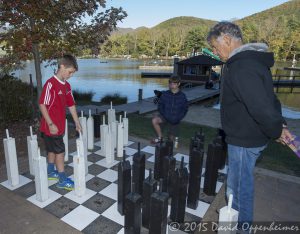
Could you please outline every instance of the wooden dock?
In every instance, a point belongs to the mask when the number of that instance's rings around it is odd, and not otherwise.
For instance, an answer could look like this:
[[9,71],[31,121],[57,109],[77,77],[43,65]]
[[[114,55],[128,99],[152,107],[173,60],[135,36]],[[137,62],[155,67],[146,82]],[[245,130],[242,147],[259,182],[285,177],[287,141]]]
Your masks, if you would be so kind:
[[[114,106],[113,107],[116,111],[117,112],[121,112],[126,111],[127,114],[134,113],[145,114],[157,110],[157,105],[153,101],[155,97],[151,97],[149,98],[145,98],[140,101]],[[185,93],[189,103],[190,104],[203,100],[216,96],[220,95],[220,90],[218,89],[205,89],[204,85],[200,86],[189,88],[181,90]],[[84,112],[86,116],[90,108],[93,114],[96,113],[96,108],[98,112],[98,113],[107,111],[110,107],[109,105],[98,106],[94,105],[89,105],[85,106],[78,106],[77,109],[79,111],[84,111]]]
[[173,73],[163,72],[141,72],[141,77],[144,78],[169,78],[173,75]]

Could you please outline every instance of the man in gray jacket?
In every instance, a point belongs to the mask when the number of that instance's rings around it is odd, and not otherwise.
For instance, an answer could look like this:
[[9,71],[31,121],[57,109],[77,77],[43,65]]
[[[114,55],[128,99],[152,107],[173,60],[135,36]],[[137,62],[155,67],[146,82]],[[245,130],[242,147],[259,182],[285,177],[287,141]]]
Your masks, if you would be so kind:
[[207,37],[207,41],[211,45],[213,52],[221,58],[225,63],[221,80],[221,94],[220,98],[221,106],[221,121],[222,127],[226,134],[226,141],[228,144],[228,171],[226,192],[228,196],[233,193],[233,208],[239,211],[239,228],[247,231],[253,219],[253,209],[254,177],[253,172],[255,165],[257,159],[265,148],[270,139],[274,139],[283,138],[288,132],[284,124],[285,122],[281,114],[281,105],[273,91],[273,83],[270,68],[274,63],[274,58],[273,53],[267,52],[268,46],[262,43],[242,44],[242,32],[239,27],[233,23],[229,22],[218,22],[210,31]]

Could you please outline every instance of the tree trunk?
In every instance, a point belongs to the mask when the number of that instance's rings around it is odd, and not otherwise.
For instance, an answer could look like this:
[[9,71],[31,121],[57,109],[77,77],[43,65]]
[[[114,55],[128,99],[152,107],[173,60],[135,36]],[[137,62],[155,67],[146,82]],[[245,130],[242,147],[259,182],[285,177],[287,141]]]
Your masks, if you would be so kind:
[[169,42],[167,43],[166,54],[165,55],[167,59],[169,54],[169,49],[170,43]]
[[42,81],[41,66],[40,68],[41,64],[39,49],[39,45],[37,43],[33,43],[32,48],[32,50],[34,58],[35,69],[36,75],[37,88],[38,100],[40,96],[42,91]]
[[[32,51],[34,59],[35,69],[36,74],[37,90],[37,99],[38,101],[41,94],[42,90],[42,81],[41,66],[40,68],[41,62],[39,48],[39,43],[35,41],[33,41],[32,46]],[[29,19],[30,23],[31,31],[34,32],[35,30],[35,20],[32,18]]]

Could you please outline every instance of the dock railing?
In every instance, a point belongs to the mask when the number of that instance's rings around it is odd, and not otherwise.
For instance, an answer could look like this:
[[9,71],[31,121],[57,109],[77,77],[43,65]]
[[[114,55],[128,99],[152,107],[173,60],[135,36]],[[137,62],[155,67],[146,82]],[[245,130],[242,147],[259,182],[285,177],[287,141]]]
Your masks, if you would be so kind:
[[276,93],[280,92],[279,91],[279,88],[288,88],[290,93],[294,92],[294,88],[300,88],[300,69],[298,68],[294,68],[284,67],[286,68],[277,69],[275,75],[273,75],[273,84],[275,89],[276,87]]

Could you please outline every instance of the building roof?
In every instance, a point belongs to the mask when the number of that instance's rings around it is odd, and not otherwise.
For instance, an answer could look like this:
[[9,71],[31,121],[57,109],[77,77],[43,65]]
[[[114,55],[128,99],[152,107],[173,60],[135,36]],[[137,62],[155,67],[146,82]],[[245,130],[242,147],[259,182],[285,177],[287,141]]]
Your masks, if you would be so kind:
[[209,56],[205,55],[197,55],[199,56],[194,56],[190,58],[177,62],[177,64],[195,65],[211,65],[209,66],[222,65],[223,63],[224,62],[215,59]]

